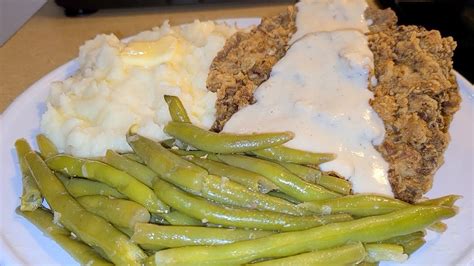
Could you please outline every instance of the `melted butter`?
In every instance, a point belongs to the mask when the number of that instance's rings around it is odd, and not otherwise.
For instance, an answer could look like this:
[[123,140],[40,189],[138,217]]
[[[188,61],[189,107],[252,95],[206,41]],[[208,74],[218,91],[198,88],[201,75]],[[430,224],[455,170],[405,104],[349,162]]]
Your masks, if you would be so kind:
[[168,35],[155,41],[136,41],[128,43],[126,47],[121,51],[121,55],[122,59],[126,64],[147,67],[163,63],[172,61],[173,57],[183,54],[182,44],[179,39],[170,35]]
[[[224,131],[239,133],[281,131],[289,130],[295,132],[295,138],[284,145],[294,148],[316,152],[331,152],[337,154],[336,160],[320,165],[322,171],[334,171],[352,181],[354,193],[375,193],[393,196],[388,179],[388,165],[374,147],[382,141],[385,133],[383,122],[369,105],[369,101],[374,95],[368,90],[369,74],[373,67],[373,57],[364,34],[366,23],[359,20],[366,6],[365,1],[353,0],[349,1],[335,0],[332,1],[303,1],[298,4],[297,26],[296,39],[285,56],[273,68],[269,79],[257,89],[255,95],[256,103],[246,107],[234,114],[224,127]],[[331,22],[314,23],[329,17],[336,18]],[[341,21],[341,17],[350,18]],[[309,16],[312,12],[317,15]],[[323,9],[316,11],[316,7]]]

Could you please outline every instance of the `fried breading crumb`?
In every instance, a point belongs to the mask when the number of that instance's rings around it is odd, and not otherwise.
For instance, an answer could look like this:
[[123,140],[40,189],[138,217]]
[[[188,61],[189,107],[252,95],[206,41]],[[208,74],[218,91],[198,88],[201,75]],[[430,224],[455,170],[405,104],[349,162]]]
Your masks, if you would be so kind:
[[207,87],[210,91],[217,92],[216,110],[217,108],[216,120],[212,128],[214,131],[220,131],[231,116],[240,109],[254,102],[253,95],[256,88],[263,82],[267,80],[273,66],[285,54],[288,47],[288,42],[292,35],[296,31],[295,22],[295,11],[293,7],[289,7],[286,12],[273,17],[263,18],[261,24],[249,32],[237,32],[228,39],[223,49],[218,54],[211,65],[207,81]]
[[384,122],[386,131],[384,142],[377,148],[384,158],[390,164],[389,173],[389,180],[396,197],[405,201],[414,202],[431,188],[434,174],[443,162],[443,155],[450,140],[448,129],[454,113],[458,110],[461,101],[452,67],[452,57],[456,44],[451,37],[442,38],[439,32],[435,30],[429,31],[421,27],[413,26],[396,26],[396,19],[392,11],[367,11],[366,16],[373,18],[374,24],[370,27],[369,40],[369,45],[374,55],[375,65],[375,75],[378,81],[376,86],[370,88],[374,93],[374,98],[371,102],[372,106]]
[[[397,17],[391,9],[382,10],[370,7],[366,12],[366,17],[372,21],[368,35],[370,48],[374,55],[375,65],[374,74],[378,82],[369,88],[375,93],[371,105],[385,123],[386,134],[383,143],[377,148],[389,165],[389,180],[396,197],[408,202],[414,202],[431,188],[434,173],[443,164],[443,155],[449,142],[448,128],[454,113],[459,109],[460,98],[452,67],[452,57],[456,44],[451,37],[442,38],[438,31],[428,31],[418,26],[397,26]],[[207,81],[208,89],[218,93],[217,108],[217,117],[213,129],[219,132],[228,119],[241,108],[253,102],[253,93],[260,84],[267,79],[274,64],[287,52],[288,42],[295,30],[295,11],[290,7],[287,12],[274,17],[264,18],[258,27],[249,32],[240,32],[233,35],[226,43],[224,48],[213,61]]]

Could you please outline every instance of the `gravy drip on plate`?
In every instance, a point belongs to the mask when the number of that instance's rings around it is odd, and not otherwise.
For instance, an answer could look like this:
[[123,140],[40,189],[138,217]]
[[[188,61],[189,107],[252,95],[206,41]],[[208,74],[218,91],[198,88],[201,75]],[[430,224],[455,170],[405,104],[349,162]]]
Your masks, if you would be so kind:
[[[254,96],[257,102],[240,110],[226,124],[223,131],[240,133],[290,130],[295,132],[295,138],[285,145],[289,147],[316,152],[331,152],[337,154],[337,159],[319,166],[325,171],[334,171],[351,180],[355,193],[370,192],[393,196],[388,179],[388,165],[374,147],[382,141],[385,133],[383,122],[369,105],[369,101],[374,95],[367,89],[370,72],[373,68],[373,56],[368,46],[367,39],[363,32],[367,28],[361,27],[360,19],[366,7],[365,1],[335,1],[305,1],[298,3],[297,28],[296,36],[300,34],[287,53],[273,68],[270,78],[257,89]],[[319,20],[323,20],[333,16],[332,28],[325,27],[327,23]],[[308,16],[308,12],[318,8],[316,16]],[[311,27],[303,26],[308,22]]]

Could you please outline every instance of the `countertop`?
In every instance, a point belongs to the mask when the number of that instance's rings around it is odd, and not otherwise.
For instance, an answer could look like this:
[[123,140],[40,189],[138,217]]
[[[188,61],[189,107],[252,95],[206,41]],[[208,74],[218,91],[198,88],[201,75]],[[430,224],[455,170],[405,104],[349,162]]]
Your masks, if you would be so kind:
[[63,9],[55,5],[54,1],[50,0],[12,37],[0,48],[0,114],[4,111],[14,99],[36,81],[51,71],[77,56],[79,46],[99,33],[114,33],[120,38],[127,37],[161,24],[169,18],[171,25],[191,22],[196,19],[204,20],[243,17],[256,17],[276,14],[284,10],[287,4],[281,2],[262,5],[228,4],[175,6],[144,8],[114,9],[100,10],[96,13],[85,16],[72,18],[64,16]]

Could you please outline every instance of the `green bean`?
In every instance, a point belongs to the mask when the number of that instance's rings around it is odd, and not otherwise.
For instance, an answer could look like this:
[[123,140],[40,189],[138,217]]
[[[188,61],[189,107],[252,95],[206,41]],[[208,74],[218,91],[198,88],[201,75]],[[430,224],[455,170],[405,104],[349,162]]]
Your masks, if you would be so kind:
[[[403,208],[410,206],[408,203],[395,199],[379,195],[363,194],[358,194],[356,195],[349,195],[333,199],[305,202],[299,205],[301,208],[309,210],[317,214],[340,213],[347,213],[354,216],[361,217],[384,214]],[[446,227],[439,223],[436,223],[428,228],[438,232],[444,232]],[[439,202],[444,200],[433,199],[433,202]]]
[[415,252],[423,246],[426,242],[423,238],[416,238],[404,244],[403,243],[404,252],[409,255],[413,254]]
[[15,142],[15,146],[19,163],[22,176],[22,191],[21,202],[20,207],[21,211],[33,211],[39,207],[42,203],[42,196],[40,191],[38,187],[29,170],[24,158],[26,154],[32,151],[31,147],[25,139],[19,139]]
[[293,265],[304,266],[309,266],[342,265],[352,265],[365,259],[366,253],[364,246],[360,243],[351,244],[329,249],[320,250],[301,254],[288,257],[251,264],[248,265],[263,266],[289,266]]
[[82,265],[113,265],[104,259],[96,252],[93,249],[82,242],[71,237],[71,232],[53,222],[53,216],[50,211],[42,208],[38,208],[33,211],[22,212],[17,207],[16,213],[22,216],[32,223],[46,235],[52,239],[68,253],[78,262]]
[[295,135],[291,132],[266,133],[258,134],[241,135],[226,133],[217,133],[209,131],[203,129],[188,123],[173,122],[173,121],[167,124],[164,129],[164,132],[198,149],[205,151],[219,153],[233,153],[246,152],[266,148],[284,143],[292,139]]
[[309,214],[310,212],[290,203],[285,200],[249,190],[245,187],[237,183],[230,180],[226,177],[220,177],[209,175],[202,180],[204,180],[202,192],[197,195],[218,203],[234,206],[265,211],[269,211],[293,215],[300,215]]
[[188,189],[198,194],[202,187],[202,178],[208,175],[207,171],[183,159],[179,156],[169,151],[158,143],[139,135],[127,135],[127,141],[134,150],[145,162],[148,167],[149,167],[160,176],[160,178],[164,179],[174,184]]
[[124,227],[133,229],[136,223],[148,222],[150,219],[150,213],[144,207],[137,203],[132,201],[121,199],[112,199],[105,196],[96,195],[94,196],[85,196],[77,198],[77,201],[88,211],[95,214],[120,227]]
[[123,199],[127,198],[127,197],[112,187],[103,183],[86,179],[78,178],[69,178],[60,178],[69,193],[75,198],[85,196],[99,195],[106,196]]
[[334,176],[322,174],[317,184],[330,190],[344,195],[348,195],[351,194],[352,186],[352,184],[348,181],[342,178],[341,178]]
[[114,227],[124,234],[128,236],[130,238],[132,237],[134,230],[131,228],[127,227],[123,227],[115,225],[114,226]]
[[380,241],[400,235],[409,234],[420,230],[440,220],[454,216],[458,211],[453,207],[442,207],[412,206],[388,214],[363,218],[356,220],[331,224],[326,225],[306,230],[276,234],[258,239],[240,242],[219,246],[209,246],[205,247],[199,246],[174,248],[157,252],[149,261],[154,261],[156,265],[183,265],[187,264],[198,265],[202,264],[209,265],[231,265],[248,263],[255,260],[266,258],[275,258],[289,256],[311,251],[325,249],[343,245],[351,241],[368,242]]
[[217,162],[221,162],[217,157],[215,153],[211,153],[197,150],[185,150],[174,148],[172,148],[168,150],[175,154],[180,156],[185,159],[189,158],[190,156],[199,157],[200,159],[204,159],[211,160]]
[[404,244],[409,242],[413,240],[413,239],[422,238],[426,235],[425,231],[419,231],[410,234],[397,236],[392,238],[377,242],[378,243],[394,244],[401,245],[403,246]]
[[300,201],[299,201],[284,193],[279,191],[271,191],[267,194],[269,195],[280,198],[294,204],[298,204],[302,202]]
[[333,199],[305,202],[299,205],[301,207],[317,214],[346,213],[359,217],[363,217],[368,216],[384,214],[403,208],[410,206],[409,204],[399,200],[379,195],[363,194],[358,194],[354,195],[349,195]]
[[57,148],[53,142],[43,134],[40,134],[36,136],[36,140],[41,154],[44,159],[48,158],[58,154],[58,152]]
[[209,154],[209,152],[201,151],[198,150],[192,146],[173,138],[159,142],[165,147],[171,150],[171,151],[176,154],[181,155],[183,154],[178,154],[180,152],[179,151],[191,153],[194,152],[197,154],[199,153],[202,154]]
[[242,228],[253,228],[265,230],[275,230],[286,231],[299,230],[313,227],[332,222],[346,221],[352,218],[348,215],[338,215],[318,217],[319,216],[295,216],[265,211],[260,211],[235,208],[218,205],[206,200],[187,193],[162,180],[155,182],[155,192],[158,197],[173,208],[189,216],[211,223]]
[[304,180],[310,183],[317,183],[322,174],[320,170],[310,167],[302,165],[291,163],[282,162],[278,161],[273,161],[284,167],[289,171],[294,174],[300,177]]
[[452,207],[456,201],[462,198],[462,196],[456,195],[448,195],[439,198],[431,199],[426,200],[417,202],[416,205],[421,205],[425,206],[429,205],[434,206],[443,206]]
[[447,229],[447,225],[445,223],[439,222],[438,223],[434,223],[434,224],[428,227],[428,229],[438,233],[444,233]]
[[361,266],[378,266],[379,264],[379,262],[371,262],[364,261],[360,262],[354,265]]
[[[145,244],[141,244],[140,247],[141,247],[145,250],[147,251],[151,251],[151,254],[150,255],[154,254],[155,252],[166,248],[166,247],[161,246],[157,245]],[[144,266],[145,265],[147,265],[145,260]]]
[[198,151],[194,149],[190,149],[192,147],[185,144],[180,141],[173,138],[172,138],[161,141],[160,143],[162,146],[168,148],[168,149],[179,150],[187,151],[189,149],[189,151],[193,151],[205,153],[207,152],[199,151]]
[[57,155],[46,160],[49,167],[54,170],[60,172],[73,176],[78,176],[102,182],[116,189],[130,199],[141,204],[151,212],[160,213],[168,212],[169,208],[158,199],[151,189],[128,174],[104,163],[100,162],[76,158],[64,155]]
[[393,244],[365,244],[365,246],[367,253],[366,261],[371,262],[388,261],[403,262],[408,259],[408,255],[404,254],[404,250],[402,246]]
[[308,182],[317,184],[328,189],[341,194],[346,195],[350,194],[352,187],[351,183],[349,181],[333,176],[323,174],[318,170],[311,167],[290,163],[279,162],[279,164],[286,168],[289,171],[298,176],[304,180]]
[[[151,213],[150,223],[157,224],[166,225],[170,225],[170,223],[160,214]],[[168,214],[173,212],[173,210],[171,210]]]
[[209,159],[208,158],[215,161],[219,161],[215,155],[214,153],[204,152],[206,151],[194,150],[185,150],[173,148],[171,148],[168,150],[175,154],[184,157],[189,156],[193,156],[205,159]]
[[[153,251],[155,252],[164,248],[166,247],[155,245],[139,244],[139,246],[143,249],[147,251]],[[126,235],[131,238],[133,236],[134,232],[132,229],[123,227],[115,226],[117,229]]]
[[262,175],[267,178],[280,188],[279,190],[300,201],[309,201],[333,198],[340,196],[339,194],[328,190],[318,185],[309,183],[303,180],[297,176],[289,172],[283,167],[278,164],[265,160],[239,155],[217,155],[220,160],[230,165],[242,168]]
[[256,173],[222,163],[211,160],[199,158],[195,156],[185,156],[184,158],[189,161],[196,164],[201,167],[207,170],[210,174],[219,176],[223,176],[231,180],[244,186],[252,191],[259,191],[263,193],[266,193],[277,188],[275,185],[264,177]]
[[316,153],[295,149],[289,148],[281,145],[269,148],[253,151],[252,153],[260,157],[268,159],[291,163],[301,164],[316,165],[333,160],[336,157],[335,154],[327,153]]
[[67,192],[63,185],[42,160],[40,156],[33,152],[29,152],[25,157],[28,166],[42,193],[52,208],[56,212],[60,222],[67,228],[73,232],[83,241],[89,245],[96,247],[103,251],[112,262],[116,264],[140,265],[140,261],[144,259],[145,255],[138,246],[134,244],[124,235],[102,218],[87,211],[76,201]]
[[377,243],[388,244],[394,244],[403,246],[404,252],[409,255],[411,254],[421,247],[425,242],[426,241],[422,238],[427,234],[423,231],[418,231],[420,232],[416,232],[406,235],[399,236],[382,241],[378,241]]
[[168,105],[170,114],[173,121],[177,122],[190,123],[190,120],[186,111],[186,110],[183,105],[179,98],[175,96],[165,95],[164,98],[166,102]]
[[274,234],[274,232],[253,230],[219,228],[213,228],[189,226],[162,226],[144,223],[140,223],[136,225],[132,239],[135,243],[149,245],[156,245],[166,247],[176,247],[202,245],[221,245],[251,239],[255,239]]
[[107,150],[105,158],[105,162],[111,165],[116,168],[125,172],[134,177],[141,182],[151,188],[153,183],[156,178],[157,178],[157,174],[150,169],[144,165],[135,161],[128,159],[121,155],[111,150]]
[[181,225],[196,226],[201,226],[204,224],[199,220],[194,218],[186,215],[180,212],[174,210],[170,212],[162,215],[167,222],[172,225],[177,225],[177,226]]
[[120,154],[124,157],[130,160],[132,160],[139,163],[144,164],[144,162],[139,156],[134,153],[123,153],[125,154]]

